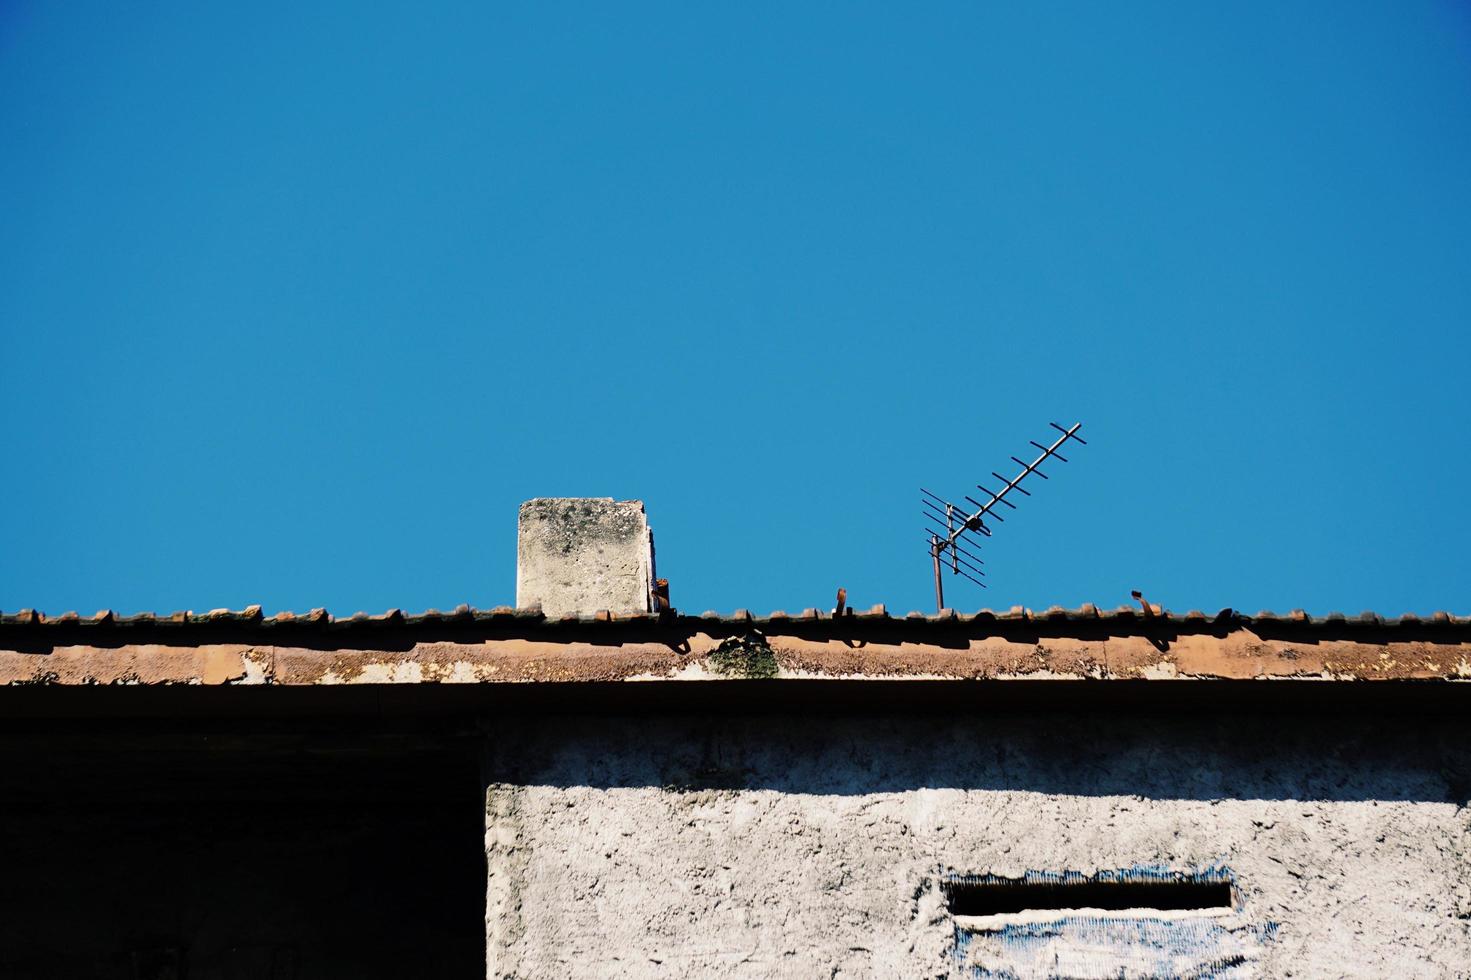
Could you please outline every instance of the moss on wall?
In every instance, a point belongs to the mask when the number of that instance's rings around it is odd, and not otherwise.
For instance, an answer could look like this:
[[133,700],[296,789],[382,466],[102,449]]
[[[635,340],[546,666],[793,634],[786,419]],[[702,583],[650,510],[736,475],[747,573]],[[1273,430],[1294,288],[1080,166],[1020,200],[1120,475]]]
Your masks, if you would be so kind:
[[747,679],[767,679],[775,677],[778,672],[778,664],[774,652],[763,635],[754,631],[746,635],[729,637],[721,642],[709,656],[708,661],[712,670],[719,674]]

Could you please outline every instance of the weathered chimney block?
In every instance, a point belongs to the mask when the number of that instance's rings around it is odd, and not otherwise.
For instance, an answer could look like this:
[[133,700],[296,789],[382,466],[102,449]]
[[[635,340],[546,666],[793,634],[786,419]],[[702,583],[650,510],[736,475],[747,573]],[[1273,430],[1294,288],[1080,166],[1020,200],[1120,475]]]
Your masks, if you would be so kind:
[[611,498],[536,498],[522,504],[519,512],[516,604],[522,608],[539,605],[549,618],[608,610],[618,615],[650,611],[650,587],[654,572],[652,536],[641,501],[615,501]]

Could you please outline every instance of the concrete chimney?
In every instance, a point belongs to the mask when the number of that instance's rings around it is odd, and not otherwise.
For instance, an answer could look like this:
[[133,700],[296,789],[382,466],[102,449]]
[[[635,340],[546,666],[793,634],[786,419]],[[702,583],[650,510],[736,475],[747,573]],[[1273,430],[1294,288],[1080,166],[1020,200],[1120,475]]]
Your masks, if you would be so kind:
[[615,501],[611,498],[538,498],[524,502],[519,509],[516,604],[522,608],[539,605],[549,618],[607,610],[619,615],[651,611],[650,587],[654,577],[653,542],[642,501]]

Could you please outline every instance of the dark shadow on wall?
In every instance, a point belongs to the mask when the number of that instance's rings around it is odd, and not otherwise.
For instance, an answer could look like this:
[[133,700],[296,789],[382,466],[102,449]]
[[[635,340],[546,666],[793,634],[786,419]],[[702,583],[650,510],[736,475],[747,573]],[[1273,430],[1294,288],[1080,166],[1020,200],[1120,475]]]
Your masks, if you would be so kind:
[[260,736],[252,734],[115,734],[0,736],[0,867],[0,976],[16,980],[87,977],[114,980],[316,980],[483,976],[483,834],[478,753],[470,747],[409,737]]
[[976,715],[900,713],[587,717],[568,715],[508,722],[494,729],[489,777],[495,782],[604,788],[656,786],[674,790],[767,789],[788,793],[851,795],[930,788],[1027,791],[1056,794],[1198,800],[1441,801],[1465,805],[1471,785],[1471,724],[1452,718],[1210,713],[1131,717],[1109,712],[1037,712]]
[[895,681],[861,680],[277,686],[32,686],[0,689],[0,765],[0,794],[6,793],[19,739],[31,739],[41,760],[68,745],[62,758],[67,769],[120,739],[183,737],[301,738],[291,733],[315,732],[361,746],[366,735],[401,738],[423,750],[437,739],[473,744],[483,734],[492,745],[490,778],[496,781],[603,787],[752,788],[847,795],[918,788],[1011,789],[1083,795],[1135,795],[1161,799],[1410,800],[1467,803],[1471,783],[1471,683],[1276,681]]

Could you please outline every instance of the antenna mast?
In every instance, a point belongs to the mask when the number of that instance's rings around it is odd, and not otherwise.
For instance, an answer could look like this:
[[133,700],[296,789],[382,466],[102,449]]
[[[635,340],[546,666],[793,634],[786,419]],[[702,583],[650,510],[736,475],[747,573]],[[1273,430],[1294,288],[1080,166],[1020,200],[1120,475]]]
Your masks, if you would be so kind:
[[1057,451],[1069,439],[1086,446],[1086,441],[1076,434],[1083,423],[1079,422],[1066,429],[1054,422],[1048,424],[1062,434],[1049,446],[1030,441],[1042,453],[1029,464],[1013,455],[1012,460],[1024,469],[1010,481],[993,471],[991,475],[1003,485],[997,493],[978,483],[977,487],[991,498],[984,503],[967,495],[963,498],[976,508],[972,513],[922,488],[924,516],[936,526],[927,530],[935,584],[937,611],[944,608],[943,569],[947,563],[952,574],[961,575],[983,588],[987,585],[979,580],[987,574],[978,567],[984,563],[974,552],[979,550],[979,540],[963,537],[967,532],[989,538],[993,532],[983,519],[988,517],[997,522],[1005,521],[994,509],[1000,504],[1016,510],[1016,505],[1006,498],[1014,491],[1024,496],[1032,495],[1019,485],[1033,473],[1045,480],[1049,478],[1038,467],[1049,459],[1069,461]]

